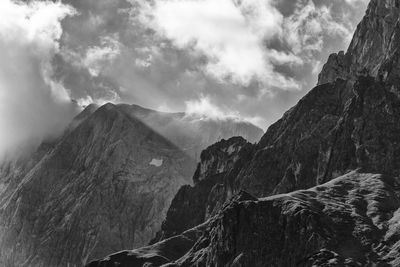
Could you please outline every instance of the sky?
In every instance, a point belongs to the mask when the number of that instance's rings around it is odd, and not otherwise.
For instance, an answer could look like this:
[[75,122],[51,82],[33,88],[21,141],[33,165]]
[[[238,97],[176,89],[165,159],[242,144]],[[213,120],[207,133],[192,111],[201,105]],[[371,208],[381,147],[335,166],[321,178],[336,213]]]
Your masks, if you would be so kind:
[[181,111],[218,118],[235,117],[252,122],[265,130],[272,123],[278,119],[316,84],[318,74],[330,53],[346,50],[356,26],[364,14],[369,1],[363,0],[143,0],[98,0],[28,1],[0,0],[0,130],[0,152],[31,138],[41,139],[57,135],[81,108],[91,103],[131,103],[163,111]]

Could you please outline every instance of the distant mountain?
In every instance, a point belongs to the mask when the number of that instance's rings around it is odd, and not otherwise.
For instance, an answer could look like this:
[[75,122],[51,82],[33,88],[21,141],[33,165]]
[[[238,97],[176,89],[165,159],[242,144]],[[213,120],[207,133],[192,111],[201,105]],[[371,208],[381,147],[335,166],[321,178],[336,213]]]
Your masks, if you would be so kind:
[[111,266],[209,266],[400,266],[400,229],[398,225],[400,214],[400,56],[400,0],[372,0],[347,52],[331,55],[319,77],[319,85],[313,89],[279,120],[269,128],[258,144],[250,144],[236,138],[215,144],[204,152],[194,178],[194,186],[183,186],[174,198],[160,231],[151,245],[136,250],[119,252],[100,260],[91,262],[88,267]]
[[[195,161],[196,153],[207,145],[232,134],[248,132],[248,136],[260,135],[261,130],[250,124],[228,121],[219,124],[211,120],[197,121],[188,118],[183,114],[163,113],[135,106],[107,104],[101,107],[90,105],[72,121],[62,137],[54,141],[42,144],[37,150],[4,162],[0,166],[0,266],[82,266],[89,261],[119,250],[135,248],[147,244],[159,229],[172,199],[181,186],[192,183],[191,178],[195,169]],[[194,130],[203,129],[194,135]]]
[[202,150],[216,142],[223,139],[228,139],[235,136],[241,136],[252,143],[258,142],[263,134],[263,130],[248,122],[239,120],[232,118],[221,119],[209,118],[192,114],[178,113],[170,113],[160,112],[144,108],[137,105],[130,105],[122,104],[117,107],[134,117],[139,119],[148,126],[165,137],[180,148],[197,161]]

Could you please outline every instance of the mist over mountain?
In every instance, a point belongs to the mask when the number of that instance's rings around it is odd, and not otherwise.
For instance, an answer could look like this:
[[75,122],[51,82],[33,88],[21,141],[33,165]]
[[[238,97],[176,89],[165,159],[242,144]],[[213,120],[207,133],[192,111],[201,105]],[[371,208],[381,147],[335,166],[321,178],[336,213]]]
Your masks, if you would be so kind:
[[61,137],[42,143],[38,149],[33,148],[3,161],[0,167],[0,248],[0,266],[83,266],[86,262],[121,249],[139,247],[148,243],[160,228],[172,198],[181,186],[190,184],[199,152],[208,145],[221,139],[240,134],[256,140],[263,134],[262,130],[251,124],[232,120],[216,121],[212,119],[189,117],[182,113],[164,113],[146,109],[136,105],[116,105],[109,103],[102,106],[90,105],[72,120]]

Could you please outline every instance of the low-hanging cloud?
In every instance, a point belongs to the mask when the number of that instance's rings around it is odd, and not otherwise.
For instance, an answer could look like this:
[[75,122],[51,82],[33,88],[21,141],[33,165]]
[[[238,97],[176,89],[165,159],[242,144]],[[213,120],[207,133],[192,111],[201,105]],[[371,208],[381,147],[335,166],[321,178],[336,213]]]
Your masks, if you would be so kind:
[[0,155],[26,142],[34,140],[38,142],[47,137],[52,137],[60,133],[75,113],[75,108],[62,85],[52,80],[52,58],[59,48],[58,40],[62,33],[60,22],[64,17],[75,14],[73,9],[60,3],[32,1],[28,3],[16,2],[9,0],[1,0],[0,5],[0,128]]
[[198,98],[191,100],[185,102],[186,108],[185,110],[186,116],[191,117],[203,119],[225,120],[229,119],[231,120],[242,121],[246,121],[254,124],[262,128],[263,126],[263,121],[261,117],[257,116],[249,117],[245,117],[241,116],[239,112],[233,110],[228,108],[227,107],[223,108],[219,105],[212,102],[210,96],[205,96],[203,95]]

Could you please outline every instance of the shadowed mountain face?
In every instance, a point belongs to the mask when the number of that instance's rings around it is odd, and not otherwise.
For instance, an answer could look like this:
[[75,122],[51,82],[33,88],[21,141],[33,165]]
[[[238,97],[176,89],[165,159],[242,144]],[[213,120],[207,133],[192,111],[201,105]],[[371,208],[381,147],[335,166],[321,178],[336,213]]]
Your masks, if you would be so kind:
[[[6,188],[2,198],[1,221],[1,266],[54,266],[81,265],[88,260],[113,251],[145,244],[158,228],[169,204],[178,187],[188,183],[195,163],[177,147],[138,120],[126,115],[112,104],[107,104],[89,116],[54,145],[30,168],[25,169],[18,185]],[[162,165],[153,166],[151,163],[154,158],[162,160]]]
[[[63,136],[51,143],[43,143],[37,151],[15,160],[3,162],[0,168],[0,266],[81,266],[91,260],[122,249],[130,249],[147,244],[159,229],[172,199],[180,187],[190,183],[195,169],[195,151],[207,143],[217,141],[219,136],[247,130],[240,125],[232,125],[228,123],[217,130],[209,131],[200,124],[192,127],[203,127],[203,139],[192,144],[195,149],[184,147],[195,137],[187,135],[187,128],[192,125],[188,122],[179,125],[174,122],[185,118],[182,114],[161,113],[136,106],[106,104],[99,108],[93,105],[89,106],[73,120]],[[250,125],[248,135],[263,133],[257,127]],[[174,132],[164,130],[173,123]],[[185,140],[179,139],[186,136]]]
[[[216,144],[205,151],[195,176],[193,187],[188,186],[182,187],[173,200],[162,228],[150,246],[133,251],[117,253],[103,260],[93,262],[88,266],[141,266],[147,264],[170,266],[399,266],[399,251],[400,233],[397,224],[400,207],[400,163],[400,104],[398,79],[400,72],[398,52],[399,20],[399,1],[391,0],[378,1],[372,0],[365,17],[358,27],[347,53],[331,56],[320,75],[319,85],[313,89],[278,121],[269,128],[258,144],[245,144],[239,138]],[[235,160],[222,152],[232,147],[242,147],[231,154]],[[162,262],[154,262],[149,256],[162,258]],[[336,61],[331,58],[339,56],[345,58]]]

